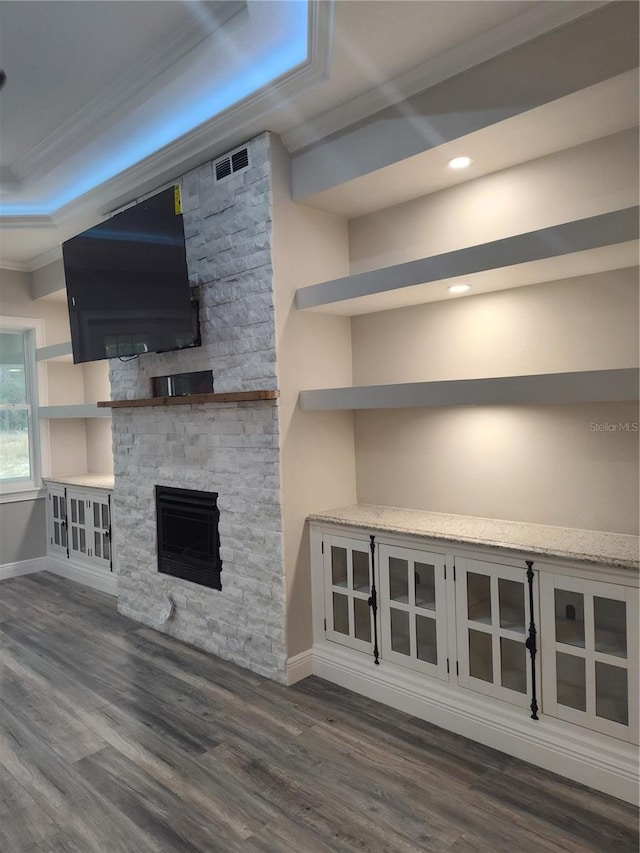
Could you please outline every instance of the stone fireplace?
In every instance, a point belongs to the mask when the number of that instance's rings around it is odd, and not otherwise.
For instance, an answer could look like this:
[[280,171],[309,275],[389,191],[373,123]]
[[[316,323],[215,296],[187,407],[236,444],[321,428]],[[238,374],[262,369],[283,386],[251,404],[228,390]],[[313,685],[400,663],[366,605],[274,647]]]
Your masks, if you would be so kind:
[[[273,679],[285,681],[285,616],[279,449],[279,409],[276,400],[113,409],[114,472],[115,476],[113,524],[120,612]],[[265,133],[248,144],[249,168],[217,182],[210,162],[185,175],[181,181],[189,276],[199,289],[202,347],[163,354],[145,354],[133,361],[109,363],[113,400],[150,398],[152,377],[206,370],[213,371],[216,392],[277,388],[271,246],[271,189],[269,136]],[[223,566],[221,590],[158,571],[157,519],[155,493],[156,487],[217,494],[219,557]],[[158,618],[169,597],[172,603],[172,617],[161,626]]]

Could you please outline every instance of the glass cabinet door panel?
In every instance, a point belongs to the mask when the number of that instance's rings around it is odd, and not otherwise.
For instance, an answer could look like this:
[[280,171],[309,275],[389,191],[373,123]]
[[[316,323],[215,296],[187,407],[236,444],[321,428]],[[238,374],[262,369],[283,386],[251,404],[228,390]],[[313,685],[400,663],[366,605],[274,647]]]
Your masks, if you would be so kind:
[[368,594],[370,587],[369,565],[370,561],[369,554],[365,552],[357,551],[353,551],[352,560],[353,558],[353,586],[355,590]]
[[626,605],[624,601],[610,599],[594,596],[594,615],[595,651],[626,658],[627,653],[626,642],[627,629],[626,618]]
[[437,640],[436,621],[432,618],[416,615],[416,629],[417,655],[418,659],[437,665],[438,660],[437,653]]
[[410,652],[409,613],[395,608],[391,608],[390,620],[391,628],[391,647],[394,652],[408,656]]
[[447,629],[447,586],[445,578],[445,558],[443,554],[399,545],[381,544],[378,551],[379,559],[380,647],[382,659],[446,681],[451,680],[447,661],[448,638]]
[[331,546],[331,562],[332,582],[334,586],[347,587],[347,552],[345,548]]
[[408,561],[394,557],[389,557],[389,582],[390,596],[391,600],[407,603],[409,594],[408,573]]
[[515,582],[504,578],[498,578],[500,627],[522,633],[525,631],[525,611],[524,594],[525,590],[524,583]]
[[348,596],[333,592],[333,627],[336,632],[347,635],[349,634],[348,601]]
[[638,672],[638,592],[631,577],[628,585],[609,582],[603,570],[592,578],[541,573],[542,707],[544,713],[627,742],[638,743],[640,736],[638,724],[640,718]]
[[93,506],[93,521],[94,527],[99,528],[101,527],[101,505],[96,501],[94,501]]
[[490,576],[479,574],[472,572],[468,572],[467,577],[467,593],[468,615],[469,621],[491,624],[491,597]]
[[523,643],[517,642],[505,637],[500,637],[501,665],[501,682],[502,686],[523,694],[527,693],[526,649]]
[[63,494],[51,494],[50,509],[51,533],[52,545],[55,545],[62,549],[66,549],[67,545],[66,512],[66,501]]
[[354,621],[355,625],[354,629],[355,637],[366,642],[371,642],[371,612],[368,603],[364,599],[354,598]]
[[109,504],[102,504],[102,525],[101,525],[104,529],[108,529],[110,525],[109,512]]
[[98,531],[94,531],[94,552],[97,557],[102,557],[102,534]]
[[372,652],[372,632],[371,611],[368,603],[370,592],[370,554],[367,543],[357,538],[327,535],[323,540],[322,548],[324,569],[325,613],[324,629],[327,639],[356,649],[368,655]]
[[431,610],[435,610],[436,603],[435,580],[435,568],[433,565],[415,562],[414,567],[414,579],[415,601],[416,606]]
[[595,667],[596,716],[613,721],[628,726],[628,699],[627,670],[621,667],[614,666],[597,661]]
[[555,589],[555,619],[556,641],[563,644],[576,646],[581,648],[585,648],[584,601],[583,594],[562,589]]
[[586,684],[585,661],[582,657],[556,652],[556,659],[557,695],[558,703],[582,711],[586,711]]
[[[527,565],[516,566],[503,563],[456,557],[456,600],[458,651],[458,682],[461,686],[524,708],[531,705],[531,669],[525,645],[526,629],[529,619],[528,587],[526,580]],[[538,575],[534,571],[534,590]]]
[[469,651],[469,670],[472,677],[488,682],[493,682],[493,665],[492,642],[492,635],[487,633],[469,629],[468,633]]

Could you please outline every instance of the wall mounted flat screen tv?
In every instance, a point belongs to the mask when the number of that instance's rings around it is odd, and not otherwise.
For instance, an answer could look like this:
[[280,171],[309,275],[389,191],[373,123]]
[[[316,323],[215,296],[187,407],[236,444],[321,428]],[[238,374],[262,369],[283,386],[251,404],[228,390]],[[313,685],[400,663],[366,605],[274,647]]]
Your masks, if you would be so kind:
[[199,344],[197,312],[192,301],[187,268],[183,220],[172,187],[115,215],[62,244],[71,331],[73,358],[75,363],[180,349]]

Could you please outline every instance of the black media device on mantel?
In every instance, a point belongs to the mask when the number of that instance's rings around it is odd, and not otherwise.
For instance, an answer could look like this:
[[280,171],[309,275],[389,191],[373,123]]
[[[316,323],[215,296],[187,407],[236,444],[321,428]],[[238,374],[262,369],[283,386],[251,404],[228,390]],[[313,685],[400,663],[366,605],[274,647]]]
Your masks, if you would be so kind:
[[178,187],[171,187],[121,212],[64,243],[62,247],[70,321],[73,357],[75,363],[181,349],[200,345],[197,306],[192,297],[187,268],[184,229]]

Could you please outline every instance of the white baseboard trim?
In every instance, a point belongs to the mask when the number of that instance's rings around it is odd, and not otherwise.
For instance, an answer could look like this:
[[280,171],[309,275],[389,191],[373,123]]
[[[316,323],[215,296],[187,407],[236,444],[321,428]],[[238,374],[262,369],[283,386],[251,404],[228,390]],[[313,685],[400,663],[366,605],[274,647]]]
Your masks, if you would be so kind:
[[46,569],[52,573],[100,591],[113,595],[117,595],[117,577],[115,572],[107,573],[97,568],[79,565],[71,560],[49,556],[46,559]]
[[312,650],[310,649],[293,656],[287,659],[286,667],[287,685],[291,685],[313,674],[313,661]]
[[354,651],[330,643],[314,646],[312,652],[313,674],[375,700],[491,747],[636,805],[639,793],[638,750],[634,745],[598,734],[540,714],[540,721],[532,721],[527,710],[492,701],[476,693],[413,673],[383,661],[377,666]]
[[19,561],[0,565],[0,581],[7,579],[44,571],[48,569],[46,557],[41,557],[28,560]]

